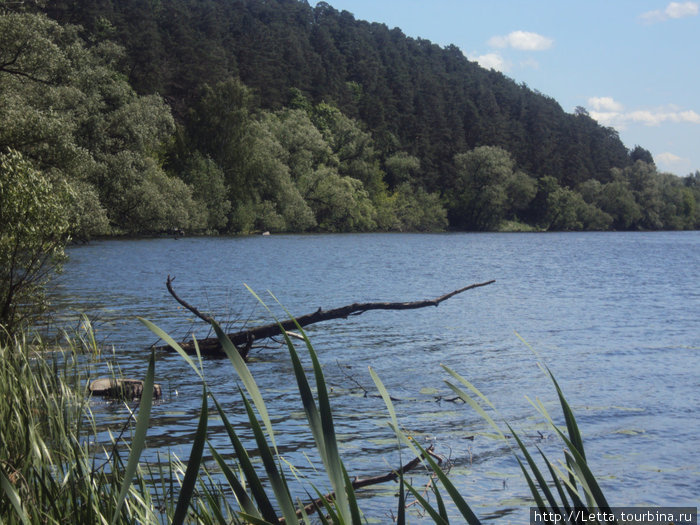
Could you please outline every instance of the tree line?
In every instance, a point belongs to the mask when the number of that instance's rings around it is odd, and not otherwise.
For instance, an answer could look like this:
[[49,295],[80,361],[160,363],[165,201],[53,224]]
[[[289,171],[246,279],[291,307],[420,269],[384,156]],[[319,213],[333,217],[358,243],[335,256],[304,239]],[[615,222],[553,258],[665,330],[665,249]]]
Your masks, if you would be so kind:
[[[81,239],[97,234],[135,234],[174,230],[197,232],[433,230],[487,230],[528,227],[541,230],[620,229],[685,229],[698,227],[697,175],[681,178],[657,172],[649,152],[638,146],[628,151],[613,129],[600,126],[582,109],[566,114],[554,100],[467,60],[454,45],[443,49],[425,40],[408,38],[398,29],[361,21],[322,2],[314,8],[299,0],[171,0],[157,3],[138,0],[91,2],[80,0],[24,6],[24,12],[12,12],[5,2],[4,56],[3,81],[9,126],[0,134],[0,148],[17,150],[38,169],[59,171],[80,200],[73,235]],[[52,117],[33,121],[27,115],[47,112]],[[17,137],[34,134],[41,146]]]

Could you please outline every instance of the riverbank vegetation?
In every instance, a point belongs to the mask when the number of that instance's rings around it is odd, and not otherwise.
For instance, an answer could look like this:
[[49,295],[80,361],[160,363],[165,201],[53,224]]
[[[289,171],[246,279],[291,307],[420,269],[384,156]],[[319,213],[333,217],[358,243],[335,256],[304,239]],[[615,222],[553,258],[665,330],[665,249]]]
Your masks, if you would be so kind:
[[[101,355],[89,328],[77,339],[73,339],[62,349],[16,339],[0,346],[0,388],[3,400],[0,433],[0,519],[5,523],[298,523],[310,523],[310,515],[317,512],[322,523],[363,523],[361,484],[350,478],[339,452],[330,399],[319,358],[300,326],[310,364],[305,367],[291,339],[285,337],[303,408],[316,454],[308,458],[323,476],[319,483],[300,478],[302,493],[293,492],[288,481],[299,474],[286,460],[275,443],[276,428],[252,373],[217,324],[213,324],[238,378],[241,401],[247,412],[246,436],[252,431],[253,439],[244,439],[208,387],[201,362],[191,358],[165,333],[148,321],[142,321],[180,353],[202,383],[202,406],[188,462],[182,463],[168,452],[154,463],[141,458],[147,443],[154,380],[157,368],[155,354],[151,354],[137,416],[105,443],[98,433],[86,386]],[[576,421],[555,379],[549,374],[559,397],[566,429],[561,428],[539,402],[538,411],[565,446],[565,462],[554,462],[540,452],[538,463],[516,431],[506,423],[500,423],[496,410],[484,395],[456,372],[446,368],[449,388],[484,419],[512,451],[532,492],[532,505],[566,515],[575,507],[607,509],[609,505],[589,468]],[[401,467],[381,479],[398,483],[396,509],[387,509],[399,524],[411,522],[413,509],[420,508],[434,523],[446,523],[450,518],[474,524],[481,522],[465,497],[458,491],[434,453],[400,427],[389,393],[373,371],[376,388],[387,404],[387,422],[404,452],[422,459],[421,474],[415,473],[410,483]],[[220,417],[231,445],[230,450],[215,449],[207,439],[209,411]]]
[[486,230],[615,230],[696,229],[700,224],[700,173],[683,178],[658,172],[648,151],[640,146],[628,150],[613,129],[600,126],[581,108],[569,115],[553,99],[467,60],[458,49],[406,37],[399,29],[363,22],[322,2],[313,8],[297,0],[195,1],[144,2],[0,3],[0,154],[27,163],[52,183],[67,186],[72,197],[66,209],[72,240],[105,234],[299,232]]

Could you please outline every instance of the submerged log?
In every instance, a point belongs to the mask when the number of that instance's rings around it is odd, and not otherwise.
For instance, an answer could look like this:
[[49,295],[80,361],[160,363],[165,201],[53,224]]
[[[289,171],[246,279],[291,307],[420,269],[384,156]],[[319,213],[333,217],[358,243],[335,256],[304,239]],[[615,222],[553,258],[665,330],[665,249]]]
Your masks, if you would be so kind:
[[[492,284],[496,280],[491,280],[486,282],[473,284],[453,291],[434,299],[406,302],[385,302],[355,303],[341,307],[328,310],[319,309],[315,312],[303,315],[277,323],[273,323],[233,333],[227,334],[232,343],[236,346],[242,357],[246,358],[254,341],[279,336],[284,332],[327,320],[347,318],[352,315],[358,315],[371,310],[405,310],[422,308],[430,306],[437,306],[442,302],[465,291]],[[201,355],[221,356],[225,355],[217,338],[206,338],[197,341]],[[166,284],[171,295],[182,305],[206,322],[211,323],[212,318],[203,314],[178,296],[172,288],[172,278],[168,276]],[[192,342],[182,342],[181,346],[185,352],[193,354],[197,352]],[[170,350],[168,345],[157,347],[161,349]]]
[[[141,397],[143,392],[143,380],[127,379],[101,378],[91,382],[88,387],[89,391],[94,395],[117,399],[132,400]],[[157,399],[162,396],[162,390],[160,384],[153,384],[153,397]]]

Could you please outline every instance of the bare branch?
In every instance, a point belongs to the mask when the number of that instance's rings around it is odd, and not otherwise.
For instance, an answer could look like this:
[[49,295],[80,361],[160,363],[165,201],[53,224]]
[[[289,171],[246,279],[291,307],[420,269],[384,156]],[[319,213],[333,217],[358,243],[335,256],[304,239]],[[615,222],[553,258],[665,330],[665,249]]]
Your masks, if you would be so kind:
[[166,286],[169,292],[175,299],[179,303],[198,317],[204,321],[210,324],[215,321],[212,317],[202,314],[199,310],[182,299],[177,295],[172,287],[172,282],[176,279],[173,277],[172,279],[169,274],[166,281]]
[[[405,310],[422,308],[430,306],[437,306],[442,302],[456,295],[472,289],[492,284],[496,280],[491,280],[487,282],[472,284],[433,299],[408,302],[386,302],[356,303],[329,310],[324,310],[320,308],[315,312],[296,317],[279,323],[273,323],[228,334],[229,340],[241,350],[251,347],[253,341],[274,337],[282,334],[282,332],[292,330],[327,320],[347,318],[352,315],[360,315],[365,312],[373,310]],[[224,355],[217,338],[206,338],[198,341],[200,352],[204,355]],[[207,322],[212,322],[211,318],[203,314],[176,295],[172,288],[172,280],[169,275],[166,284],[171,294],[180,304]],[[186,352],[195,353],[194,343],[184,342],[180,345]],[[166,345],[159,349],[170,349]]]

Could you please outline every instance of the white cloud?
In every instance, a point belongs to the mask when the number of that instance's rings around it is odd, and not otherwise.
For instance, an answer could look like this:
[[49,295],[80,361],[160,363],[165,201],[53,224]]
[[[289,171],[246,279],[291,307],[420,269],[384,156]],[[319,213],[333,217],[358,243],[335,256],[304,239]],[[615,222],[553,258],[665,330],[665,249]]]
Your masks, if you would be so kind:
[[670,18],[682,18],[688,16],[694,16],[698,15],[699,8],[697,3],[688,1],[683,3],[675,2],[671,2],[664,11],[666,15]]
[[592,109],[589,115],[603,125],[610,126],[620,129],[625,129],[628,124],[633,123],[649,126],[657,126],[666,122],[700,124],[700,114],[692,110],[681,110],[678,106],[672,105],[651,109],[639,109],[625,112],[623,105],[610,97],[590,97],[587,102]]
[[688,2],[670,2],[664,10],[655,10],[643,13],[640,17],[643,20],[649,23],[664,21],[670,19],[677,19],[692,16],[697,16],[700,12],[700,5],[696,2],[686,1]]
[[592,97],[587,100],[589,104],[594,110],[598,111],[617,112],[622,111],[623,105],[616,101],[611,97]]
[[664,152],[659,154],[654,155],[655,162],[662,171],[666,170],[675,173],[688,173],[691,169],[691,163],[690,159],[681,157],[675,154],[668,152]]
[[589,115],[603,125],[610,126],[620,129],[625,129],[629,123],[638,124],[642,124],[648,126],[657,126],[663,123],[681,123],[700,124],[700,114],[692,110],[684,111],[672,111],[662,108],[655,109],[645,109],[626,112],[620,111],[591,111]]
[[683,163],[688,160],[669,152],[665,152],[656,155],[655,158],[656,160],[665,164],[671,165]]
[[471,59],[479,63],[483,67],[487,69],[492,69],[503,72],[510,70],[510,64],[498,53],[488,53],[481,55],[475,56]]
[[517,30],[504,36],[495,36],[488,40],[488,44],[493,47],[502,48],[510,47],[515,49],[529,51],[537,51],[549,49],[553,44],[553,40],[536,33]]

